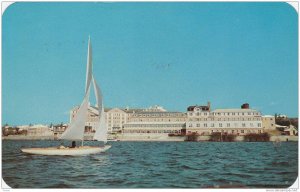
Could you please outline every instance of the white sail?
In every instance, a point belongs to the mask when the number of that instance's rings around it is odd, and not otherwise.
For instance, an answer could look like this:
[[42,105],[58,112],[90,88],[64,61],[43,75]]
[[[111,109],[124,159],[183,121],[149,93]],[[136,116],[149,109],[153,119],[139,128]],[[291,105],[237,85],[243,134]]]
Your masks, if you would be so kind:
[[101,116],[101,110],[103,106],[102,98],[102,94],[101,90],[96,81],[94,78],[94,76],[92,76],[93,83],[95,96],[96,100],[96,106],[98,107],[99,117]]
[[94,136],[94,140],[101,141],[103,141],[105,144],[107,141],[107,129],[105,121],[104,110],[104,108],[102,108],[102,110],[101,114],[104,114],[99,117],[99,122],[97,124],[97,128]]
[[88,47],[87,62],[86,80],[85,91],[86,94],[87,92],[87,90],[91,82],[92,76],[92,48],[90,38],[89,36]]
[[89,95],[90,89],[88,86],[88,91],[85,95],[84,99],[77,112],[75,116],[71,122],[69,126],[66,130],[61,136],[60,139],[71,140],[83,140],[85,125],[87,118],[87,113],[89,102]]
[[96,103],[98,107],[99,117],[98,115],[99,121],[96,127],[96,131],[94,135],[94,140],[103,141],[105,144],[107,141],[107,129],[105,121],[105,117],[104,110],[103,101],[101,91],[96,81],[93,76],[93,81],[95,94],[96,98]]
[[[96,96],[96,100],[98,108],[99,116],[99,121],[96,130],[94,138],[99,141],[107,142],[107,129],[105,125],[104,109],[103,106],[101,91],[92,75],[92,50],[90,41],[89,37],[88,47],[87,68],[86,76],[85,95],[83,101],[80,106],[72,121],[71,121],[69,126],[64,132],[61,136],[60,139],[70,140],[74,141],[75,140],[83,140],[84,136],[85,125],[87,121],[89,102],[89,98],[92,80],[93,80],[94,88]],[[30,154],[47,155],[68,155],[72,156],[93,154],[103,152],[107,150],[112,146],[108,145],[105,145],[103,146],[84,146],[72,148],[62,146],[58,147],[34,148],[21,148],[22,152]]]

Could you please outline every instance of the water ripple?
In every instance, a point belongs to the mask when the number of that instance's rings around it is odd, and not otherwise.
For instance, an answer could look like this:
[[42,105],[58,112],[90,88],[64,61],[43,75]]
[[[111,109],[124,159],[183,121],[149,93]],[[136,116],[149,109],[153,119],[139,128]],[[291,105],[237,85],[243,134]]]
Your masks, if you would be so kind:
[[[230,143],[208,142],[111,142],[112,148],[105,153],[79,157],[63,157],[31,155],[27,155],[20,152],[20,147],[46,147],[58,145],[57,141],[7,141],[3,140],[2,167],[3,178],[10,187],[17,188],[250,188],[265,188],[288,187],[297,179],[298,161],[298,146],[296,142],[288,142],[275,149],[272,143],[252,143],[234,142]],[[88,142],[92,145],[97,145],[97,142]]]

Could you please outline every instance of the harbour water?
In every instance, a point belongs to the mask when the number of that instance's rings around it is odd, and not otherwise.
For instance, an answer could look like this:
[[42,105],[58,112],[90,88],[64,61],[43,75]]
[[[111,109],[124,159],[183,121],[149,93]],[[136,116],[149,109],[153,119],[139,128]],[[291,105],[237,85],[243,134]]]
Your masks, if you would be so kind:
[[[18,141],[2,140],[2,176],[7,185],[13,188],[214,188],[221,188],[225,187],[234,188],[242,187],[249,188],[285,188],[291,186],[298,176],[298,142],[283,142],[275,145],[271,142],[156,142],[108,142],[113,147],[105,153],[79,157],[26,155],[20,151],[20,147],[36,147],[57,146],[59,141]],[[96,145],[96,142],[85,142],[91,145]]]

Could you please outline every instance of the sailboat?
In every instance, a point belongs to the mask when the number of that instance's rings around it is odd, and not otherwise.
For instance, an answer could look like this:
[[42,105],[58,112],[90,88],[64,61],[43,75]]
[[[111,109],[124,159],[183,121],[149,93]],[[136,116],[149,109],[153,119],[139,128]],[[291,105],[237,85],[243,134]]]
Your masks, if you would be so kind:
[[[86,78],[85,91],[85,95],[83,100],[77,112],[74,117],[69,126],[63,133],[60,138],[62,140],[81,141],[82,145],[77,147],[58,147],[36,148],[22,148],[21,151],[25,153],[43,155],[68,155],[72,156],[93,154],[103,152],[107,150],[112,146],[106,145],[107,141],[107,128],[105,122],[104,110],[103,101],[101,90],[96,81],[93,75],[92,70],[92,51],[91,42],[89,36],[88,46],[87,67]],[[90,94],[91,84],[93,84],[94,92],[95,92],[96,104],[99,113],[98,118],[95,134],[93,139],[95,140],[104,142],[104,146],[83,146],[85,124],[87,120],[87,116],[89,104],[89,98]]]

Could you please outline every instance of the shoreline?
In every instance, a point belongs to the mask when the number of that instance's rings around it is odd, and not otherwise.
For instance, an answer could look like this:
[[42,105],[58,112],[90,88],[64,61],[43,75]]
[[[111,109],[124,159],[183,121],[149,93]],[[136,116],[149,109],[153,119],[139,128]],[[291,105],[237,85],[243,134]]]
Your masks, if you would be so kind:
[[[291,136],[281,135],[279,136],[270,136],[270,137],[269,141],[245,141],[243,136],[237,136],[235,140],[233,141],[211,141],[209,140],[210,136],[201,136],[195,141],[185,141],[185,137],[181,137],[173,138],[175,137],[169,138],[171,137],[155,138],[147,138],[131,137],[119,138],[116,140],[108,140],[108,142],[128,141],[145,142],[298,142],[298,136]],[[50,136],[37,136],[12,135],[3,137],[3,135],[1,140],[17,140],[15,141],[24,140],[24,141],[31,140],[39,140],[60,141]],[[86,139],[85,141],[91,141],[90,139]]]

